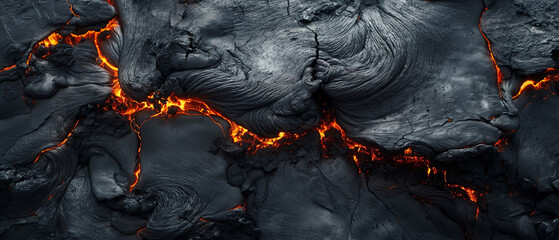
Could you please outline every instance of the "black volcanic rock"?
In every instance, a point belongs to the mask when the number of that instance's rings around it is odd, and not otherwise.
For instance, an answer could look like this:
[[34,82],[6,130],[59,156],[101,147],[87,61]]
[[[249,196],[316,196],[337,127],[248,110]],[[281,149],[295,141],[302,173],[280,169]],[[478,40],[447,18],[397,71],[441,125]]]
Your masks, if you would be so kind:
[[553,58],[553,52],[559,50],[559,21],[558,17],[559,11],[559,3],[556,1],[525,1],[515,0],[511,1],[501,0],[489,0],[487,5],[488,9],[483,17],[481,27],[491,42],[494,55],[500,66],[506,66],[518,71],[521,74],[532,74],[540,72],[548,68],[554,67],[558,64]]
[[201,225],[203,216],[215,214],[233,208],[241,203],[242,197],[239,189],[228,184],[225,172],[228,165],[226,157],[223,153],[215,154],[209,152],[212,142],[218,137],[223,136],[222,129],[208,117],[196,116],[180,116],[173,120],[158,119],[152,119],[145,122],[140,130],[142,148],[140,153],[141,177],[135,189],[151,192],[157,200],[157,205],[147,223],[146,229],[142,231],[141,235],[149,239],[176,238],[195,231],[197,225]]
[[65,28],[62,32],[66,35],[75,31],[77,27],[89,26],[93,29],[100,29],[107,21],[115,16],[116,12],[114,8],[106,2],[102,0],[59,0],[39,1],[35,0],[15,1],[10,0],[2,2],[2,6],[0,12],[0,20],[4,27],[0,29],[0,68],[4,68],[15,64],[20,61],[25,61],[32,45],[45,38],[51,33],[58,29]]
[[[145,6],[137,2],[117,1],[117,6],[122,13],[123,42],[120,59],[119,79],[124,91],[135,99],[142,99],[148,96],[150,92],[158,88],[183,96],[202,98],[225,115],[261,135],[271,137],[282,131],[295,131],[313,126],[318,120],[318,110],[311,96],[317,89],[320,82],[313,78],[312,67],[316,53],[316,41],[313,33],[288,15],[287,1],[247,2],[202,1],[195,4],[178,4],[173,1],[153,2]],[[146,34],[132,38],[124,38],[128,36],[136,36],[139,31]],[[138,17],[144,19],[149,25],[137,21]],[[262,19],[269,19],[264,25]]]
[[558,1],[482,0],[431,1],[423,0],[344,0],[194,1],[172,0],[135,1],[123,0],[9,0],[0,2],[0,200],[0,239],[557,239],[559,227],[558,110],[558,33]]
[[[340,4],[334,14],[314,13],[317,17],[307,25],[318,34],[320,58],[325,60],[324,91],[331,100],[340,124],[351,137],[362,138],[393,151],[415,145],[424,146],[437,154],[451,149],[483,143],[492,144],[499,139],[501,132],[499,128],[488,121],[491,117],[502,118],[509,114],[508,103],[500,98],[496,76],[485,41],[478,28],[480,12],[483,8],[482,1],[433,2],[423,1],[382,1],[376,4],[364,4],[360,7],[348,4]],[[309,10],[299,9],[301,15]]]

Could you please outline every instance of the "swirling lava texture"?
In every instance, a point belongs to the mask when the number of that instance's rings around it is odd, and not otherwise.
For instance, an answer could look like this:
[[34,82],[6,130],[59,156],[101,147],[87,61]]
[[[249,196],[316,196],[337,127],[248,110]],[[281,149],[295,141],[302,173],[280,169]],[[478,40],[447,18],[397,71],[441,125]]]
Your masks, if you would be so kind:
[[553,0],[271,0],[3,0],[0,7],[0,239],[559,239],[559,127],[559,84],[559,1]]

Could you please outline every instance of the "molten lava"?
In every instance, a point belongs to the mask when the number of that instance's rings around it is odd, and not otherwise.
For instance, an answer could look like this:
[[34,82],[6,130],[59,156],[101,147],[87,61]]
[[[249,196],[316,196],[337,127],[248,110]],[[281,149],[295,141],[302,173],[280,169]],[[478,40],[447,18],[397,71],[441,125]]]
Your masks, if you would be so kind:
[[[106,57],[102,54],[100,46],[100,34],[106,32],[112,32],[118,25],[116,18],[110,21],[104,28],[98,31],[89,31],[81,35],[71,34],[67,36],[62,36],[56,32],[51,34],[45,39],[37,43],[34,47],[27,60],[28,65],[33,53],[41,46],[48,48],[55,46],[61,42],[74,46],[83,40],[88,39],[94,42],[100,62],[100,66],[103,67],[113,75],[113,88],[112,93],[108,100],[106,105],[116,112],[127,117],[132,123],[137,112],[144,111],[154,111],[155,113],[151,117],[181,114],[186,115],[204,115],[210,118],[223,129],[220,123],[213,118],[216,116],[221,118],[229,123],[230,129],[228,134],[224,132],[224,135],[228,135],[234,143],[240,144],[245,148],[247,153],[253,154],[262,149],[278,148],[284,144],[299,138],[306,133],[300,134],[285,132],[280,132],[276,138],[263,138],[251,132],[242,126],[228,119],[218,112],[209,107],[206,103],[198,99],[190,98],[185,99],[178,97],[173,94],[165,98],[156,98],[153,92],[146,100],[139,102],[128,97],[123,91],[118,80],[118,68],[110,63]],[[370,160],[372,161],[380,159],[380,150],[367,146],[347,137],[342,128],[336,123],[335,119],[331,113],[326,113],[320,124],[312,130],[319,132],[323,153],[327,152],[326,142],[329,141],[326,135],[326,131],[334,131],[339,133],[343,141],[343,145],[348,149],[356,163],[363,160]],[[403,156],[398,162],[422,162],[426,159],[412,156]],[[412,149],[407,149],[405,155],[410,155]],[[135,175],[139,174],[140,169],[138,166]],[[14,66],[3,69],[6,70],[16,67]],[[64,144],[64,141],[57,146]]]
[[229,209],[228,211],[241,210],[245,211],[246,209],[246,202],[242,204],[241,204]]
[[[189,98],[181,98],[173,94],[167,97],[158,97],[159,94],[153,93],[144,101],[139,102],[130,98],[123,92],[118,79],[118,67],[111,64],[102,53],[100,46],[101,38],[109,35],[100,33],[113,31],[118,24],[115,18],[99,31],[89,31],[80,35],[71,34],[67,36],[62,36],[57,33],[51,34],[44,40],[36,44],[27,61],[28,63],[34,51],[41,46],[49,48],[63,42],[73,46],[85,39],[91,40],[95,45],[98,54],[99,64],[112,74],[113,81],[111,95],[103,106],[104,110],[112,110],[128,118],[132,129],[136,132],[140,141],[138,151],[138,164],[134,171],[134,181],[128,186],[131,192],[138,182],[141,172],[140,158],[141,144],[141,138],[138,130],[141,126],[136,125],[135,116],[139,111],[153,112],[152,117],[160,116],[167,117],[179,114],[184,115],[204,115],[211,119],[223,129],[222,125],[214,117],[220,118],[229,123],[230,127],[227,134],[224,130],[224,135],[229,136],[231,140],[246,149],[246,153],[253,154],[262,149],[275,149],[288,144],[311,132],[315,132],[319,134],[324,158],[327,157],[328,147],[335,140],[330,136],[340,136],[342,145],[347,149],[347,153],[359,167],[360,162],[381,160],[385,158],[379,149],[360,143],[354,139],[350,139],[336,121],[333,112],[325,112],[321,121],[313,130],[303,133],[280,132],[276,138],[262,138],[240,125],[228,119],[199,99]],[[451,189],[457,189],[457,191],[451,191],[455,197],[462,197],[467,196],[470,201],[476,203],[480,194],[469,188],[454,184],[446,184],[446,171],[442,171],[430,166],[427,158],[415,155],[412,148],[406,148],[402,154],[392,157],[393,162],[409,165],[416,167],[423,166],[427,167],[427,175],[444,173],[445,186]],[[62,142],[51,148],[41,151],[35,163],[43,153],[56,148],[64,144],[72,134],[73,129]],[[499,87],[502,80],[502,74],[491,53],[491,57],[497,70]],[[230,210],[245,209],[245,207],[240,205]],[[3,69],[4,70],[12,69],[16,65]],[[491,51],[489,40],[485,38],[489,47]]]
[[373,161],[380,159],[380,152],[378,149],[367,146],[347,137],[344,131],[335,120],[334,114],[331,112],[325,112],[323,117],[321,121],[315,129],[319,134],[324,158],[328,157],[327,152],[328,147],[327,144],[330,140],[328,135],[327,137],[327,132],[335,132],[339,134],[342,140],[342,144],[348,149],[350,154],[352,155],[352,159],[356,162],[368,160]]
[[[549,82],[559,82],[559,75],[556,69],[552,68],[548,68],[543,74],[547,74],[542,80],[536,81],[529,79],[523,82],[517,94],[511,98],[515,99],[520,96],[522,92],[530,87],[536,90],[545,89],[549,88]],[[481,20],[485,12],[489,8],[485,8],[482,13],[479,23],[479,30],[482,35],[487,43],[487,44],[491,59],[495,68],[497,75],[498,87],[500,96],[502,97],[501,86],[504,76],[496,61],[492,50],[490,41],[483,32],[481,26]]]
[[479,30],[481,34],[485,40],[487,44],[489,53],[497,74],[497,80],[499,92],[500,97],[502,98],[501,85],[504,78],[504,76],[499,67],[496,61],[492,51],[491,44],[490,40],[486,37],[482,30],[481,26],[481,22],[483,15],[488,9],[489,8],[485,8],[482,13],[480,18],[479,25]]
[[42,155],[44,153],[50,151],[59,147],[65,144],[72,135],[77,126],[79,122],[79,119],[75,124],[72,129],[68,134],[63,141],[56,145],[52,147],[42,150],[35,159],[33,163],[36,163]]
[[60,40],[64,39],[63,38],[62,36],[55,32],[54,32],[45,39],[39,42],[35,45],[35,48],[40,46],[44,46],[48,48],[50,47],[58,44]]
[[559,76],[556,69],[552,68],[548,68],[544,73],[545,75],[542,80],[536,81],[529,79],[524,82],[521,86],[518,92],[514,97],[513,95],[513,99],[515,99],[521,95],[525,90],[529,89],[529,87],[534,89],[535,90],[547,89],[550,87],[550,83],[555,82],[559,82]]
[[0,70],[0,72],[6,71],[12,69],[16,67],[16,65],[11,65],[13,66],[9,66],[4,68]]
[[[478,195],[479,197],[481,194],[470,188],[465,187],[460,185],[454,184],[447,184],[447,187],[451,188],[460,189],[464,192],[456,191],[451,191],[455,197],[459,197],[466,198],[467,195],[467,199],[474,203],[477,203],[478,199]],[[465,193],[466,193],[466,195],[462,194]]]
[[134,187],[135,187],[139,180],[139,176],[141,169],[140,163],[138,163],[137,167],[134,173],[135,179],[135,181],[129,186],[129,190],[132,191]]
[[68,0],[66,0],[66,4],[69,5],[70,11],[75,17],[82,17],[80,16],[76,13],[75,12],[72,4],[69,3]]

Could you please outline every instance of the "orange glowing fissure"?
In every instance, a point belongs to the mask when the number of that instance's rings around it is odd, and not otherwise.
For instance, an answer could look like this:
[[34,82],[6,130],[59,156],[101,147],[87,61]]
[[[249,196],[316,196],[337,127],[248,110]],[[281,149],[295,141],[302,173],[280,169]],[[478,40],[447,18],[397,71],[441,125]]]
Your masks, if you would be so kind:
[[515,99],[518,98],[524,91],[530,88],[534,89],[535,90],[547,89],[550,87],[550,83],[553,82],[559,82],[559,75],[557,74],[557,70],[554,68],[548,68],[547,70],[542,73],[545,75],[542,80],[536,81],[535,81],[531,79],[524,81],[516,95],[511,98]]
[[130,191],[132,191],[134,187],[135,187],[139,180],[139,175],[141,170],[141,166],[139,162],[137,166],[137,167],[134,173],[135,179],[133,183],[129,186]]
[[78,120],[73,127],[64,140],[56,145],[52,147],[42,150],[35,159],[33,163],[36,163],[44,153],[50,151],[59,147],[65,144],[72,135],[77,126],[79,122],[79,120]]
[[[476,202],[478,201],[478,196],[479,194],[474,190],[470,188],[465,187],[461,185],[453,184],[447,184],[447,187],[454,188],[458,188],[465,192],[466,193],[469,200],[475,203]],[[461,196],[461,193],[455,193],[457,196]]]
[[435,167],[429,167],[428,165],[427,172],[427,176],[436,175],[442,172],[444,179],[444,185],[448,190],[454,198],[460,198],[468,200],[472,203],[477,205],[475,214],[475,218],[478,219],[480,212],[480,208],[478,202],[486,193],[479,192],[471,188],[466,187],[462,185],[457,184],[453,184],[447,183],[447,174],[446,170],[439,170]]
[[[473,203],[478,203],[478,197],[482,197],[482,194],[477,192],[474,190],[470,188],[465,187],[461,185],[455,184],[447,184],[446,186],[450,188],[454,188],[459,189],[467,194],[467,199],[468,199]],[[465,196],[463,196],[463,193],[456,191],[451,191],[454,197],[460,197],[465,198]],[[476,206],[475,218],[478,219],[480,211],[479,206]]]
[[361,160],[362,156],[368,156],[369,159],[366,159],[372,161],[381,159],[379,157],[380,154],[378,150],[364,145],[353,140],[347,137],[344,131],[335,120],[334,116],[328,111],[323,118],[325,120],[320,122],[316,129],[319,133],[321,145],[323,150],[324,155],[326,157],[328,136],[327,137],[326,132],[332,130],[339,133],[344,145],[352,152],[353,161],[357,163]]
[[[547,75],[543,79],[536,81],[532,79],[528,79],[524,81],[519,90],[517,94],[511,97],[514,99],[518,98],[526,89],[531,88],[537,90],[546,89],[550,87],[549,83],[554,82],[559,82],[559,76],[555,68],[549,68],[543,73]],[[482,17],[480,17],[479,26],[479,30],[486,42],[488,47],[489,53],[497,74],[497,79],[499,94],[502,99],[501,85],[503,81],[504,76],[495,59],[494,55],[492,51],[491,44],[490,40],[486,37],[482,30],[481,25],[481,20],[485,12],[489,8],[485,8],[482,13]]]
[[[262,149],[274,149],[301,137],[306,133],[299,134],[287,132],[280,132],[276,138],[262,138],[240,125],[226,118],[221,114],[211,108],[204,102],[198,99],[190,98],[185,99],[172,95],[164,99],[155,99],[153,92],[146,101],[138,102],[128,97],[123,91],[118,80],[118,67],[112,65],[102,53],[99,44],[99,34],[105,31],[111,31],[118,26],[116,19],[112,19],[101,31],[89,31],[80,35],[71,34],[64,37],[56,33],[51,34],[44,40],[36,44],[27,61],[29,61],[34,51],[40,46],[51,47],[63,42],[72,46],[87,38],[94,42],[100,61],[99,65],[111,73],[113,77],[112,88],[112,94],[104,105],[118,113],[128,118],[134,131],[140,136],[138,131],[132,125],[136,113],[147,110],[156,112],[151,117],[181,114],[186,115],[204,115],[211,119],[223,129],[220,123],[215,120],[216,116],[228,122],[231,126],[228,134],[233,142],[244,145],[248,154],[253,154]],[[323,153],[327,153],[327,145],[330,140],[327,131],[335,131],[341,136],[342,144],[347,148],[349,153],[357,165],[361,161],[373,161],[382,159],[380,150],[360,143],[348,137],[336,121],[332,113],[326,113],[322,121],[312,131],[318,132]],[[406,148],[403,155],[393,158],[398,163],[403,163],[418,166],[427,166],[427,174],[430,175],[432,171],[437,174],[436,168],[430,167],[428,159],[419,156],[415,156],[411,148]],[[468,188],[458,185],[446,185],[450,187],[458,187],[466,192],[472,202],[476,202],[478,193]],[[141,172],[141,166],[139,161],[134,173],[135,180],[129,186],[131,192],[138,182]],[[68,139],[72,134],[73,129],[62,142],[51,148],[43,150],[35,160],[35,163],[43,153],[56,148],[66,143]],[[140,160],[141,140],[138,152],[138,159]],[[445,181],[446,183],[446,174],[444,170]],[[73,128],[76,128],[78,121]],[[239,206],[232,209],[239,209]],[[3,70],[13,68],[13,66]]]
[[[165,99],[155,99],[155,93],[152,93],[145,101],[139,102],[128,97],[123,91],[118,80],[118,68],[110,64],[102,54],[100,50],[97,33],[93,35],[98,54],[103,66],[113,74],[113,90],[108,102],[111,109],[133,121],[135,114],[141,111],[153,111],[156,113],[150,117],[174,115],[178,114],[187,115],[204,115],[211,119],[223,129],[221,125],[214,117],[218,117],[228,122],[230,126],[228,134],[224,130],[224,135],[228,135],[234,143],[242,144],[245,147],[248,154],[253,154],[262,149],[274,149],[279,147],[303,136],[306,133],[300,134],[285,132],[280,132],[276,138],[263,138],[251,132],[244,127],[228,119],[201,100],[193,98],[184,99],[173,94]],[[319,132],[323,152],[327,151],[326,143],[328,140],[326,135],[326,131],[333,130],[338,132],[341,136],[344,145],[350,150],[353,160],[357,163],[361,160],[368,160],[372,161],[380,159],[380,151],[357,142],[347,137],[344,131],[336,122],[334,116],[327,116],[313,131]],[[412,156],[404,156],[398,160],[401,162],[426,162],[424,158]],[[139,163],[135,173],[136,179],[129,189],[133,189],[137,182],[141,169]],[[112,28],[117,24],[109,24],[107,28]],[[411,150],[407,149],[407,155],[411,155]]]
[[[165,99],[154,100],[154,94],[150,95],[147,100],[140,102],[133,100],[125,95],[120,86],[118,79],[118,68],[110,63],[106,57],[101,53],[99,34],[105,31],[111,31],[119,25],[116,19],[112,19],[104,28],[99,31],[89,31],[81,35],[71,34],[67,36],[62,36],[55,32],[36,44],[33,48],[27,60],[28,65],[33,55],[39,47],[43,46],[47,48],[58,45],[62,42],[73,46],[85,39],[88,39],[94,42],[100,62],[100,66],[103,67],[113,75],[112,92],[107,104],[115,111],[132,121],[135,114],[141,111],[150,110],[157,112],[152,117],[163,115],[168,115],[172,110],[176,111],[172,114],[197,115],[204,115],[209,117],[223,129],[223,127],[213,118],[216,116],[221,118],[228,122],[231,126],[229,133],[234,143],[246,142],[248,141],[252,143],[247,148],[247,152],[252,153],[264,148],[273,147],[280,147],[278,141],[288,136],[296,136],[296,134],[282,132],[275,138],[262,138],[223,116],[218,112],[209,107],[206,103],[200,100],[191,98],[185,99],[172,95]],[[136,185],[141,170],[139,162],[134,174],[136,178],[130,189]],[[66,143],[68,137],[64,141],[53,147],[42,151],[34,162],[36,162],[43,153],[56,148]],[[7,70],[16,66],[14,65],[2,70]]]
[[[469,201],[475,204],[478,204],[478,202],[486,193],[479,192],[471,188],[466,187],[462,185],[457,184],[453,184],[447,183],[447,174],[446,170],[440,170],[435,167],[427,166],[427,173],[428,177],[442,173],[444,182],[443,186],[444,185],[452,195],[453,197],[457,198],[461,198]],[[477,205],[475,215],[476,219],[478,218],[480,211]]]
[[[116,19],[112,19],[104,28],[99,31],[89,31],[80,35],[71,34],[65,37],[55,32],[42,41],[36,44],[32,53],[39,47],[43,46],[47,48],[54,46],[62,42],[73,46],[84,39],[88,39],[94,42],[100,62],[99,66],[103,67],[113,75],[112,89],[112,93],[108,100],[106,105],[116,112],[127,117],[133,123],[135,114],[141,111],[152,111],[156,112],[151,117],[181,114],[186,115],[203,115],[210,118],[223,129],[220,123],[214,119],[216,116],[228,122],[231,126],[228,134],[224,132],[224,135],[229,135],[234,143],[239,143],[243,144],[248,154],[253,154],[262,149],[274,149],[290,142],[284,140],[294,140],[301,137],[306,133],[300,134],[285,132],[280,132],[276,138],[262,138],[240,125],[228,119],[218,112],[209,107],[206,103],[198,99],[190,98],[184,99],[173,94],[165,99],[155,99],[153,92],[145,101],[139,102],[128,97],[123,91],[118,80],[118,68],[110,63],[102,53],[100,46],[99,34],[105,31],[111,31],[118,26]],[[329,115],[313,130],[319,133],[322,147],[325,153],[327,149],[326,142],[329,140],[325,133],[330,130],[337,131],[341,136],[344,145],[348,148],[352,155],[353,160],[357,163],[363,160],[370,160],[372,161],[381,159],[379,150],[365,145],[347,137],[344,131],[336,122],[334,117]],[[406,149],[406,155],[397,159],[398,162],[425,164],[426,158],[411,156],[411,149]],[[131,190],[136,185],[141,170],[139,162],[138,166],[134,172],[135,180],[130,187]],[[54,147],[58,147],[66,142],[66,140]],[[45,152],[53,148],[42,151]],[[31,53],[28,62],[32,55]]]
[[[81,35],[70,34],[69,36],[63,37],[59,34],[55,32],[51,34],[46,38],[35,45],[32,50],[27,59],[27,64],[29,64],[31,59],[33,55],[39,47],[43,46],[47,48],[57,45],[62,41],[73,46],[78,43],[84,39],[93,39],[97,49],[99,56],[101,56],[99,47],[97,43],[97,39],[99,34],[104,31],[112,30],[115,26],[119,26],[115,19],[113,19],[104,28],[99,31],[89,31]],[[39,159],[44,153],[57,148],[65,144],[68,140],[79,123],[78,119],[72,129],[64,140],[53,147],[42,150],[35,159],[33,163],[36,163]],[[109,68],[115,70],[116,68],[107,62],[106,58],[100,57],[101,61],[102,61],[101,65]],[[10,69],[16,66],[15,65],[4,69],[2,71]],[[27,72],[30,70],[28,68]]]
[[12,69],[16,67],[15,63],[14,65],[6,67],[0,70],[0,72],[6,71]]
[[502,99],[501,85],[504,78],[504,76],[499,67],[496,61],[492,51],[491,44],[490,40],[486,37],[482,30],[481,26],[481,22],[483,15],[488,9],[489,8],[484,8],[480,18],[478,27],[481,34],[485,40],[487,44],[489,53],[497,74],[497,81],[499,93],[499,94]]
[[132,191],[137,184],[139,180],[140,171],[141,171],[140,161],[140,157],[142,145],[142,141],[141,136],[139,130],[137,130],[137,127],[133,126],[133,121],[130,121],[130,125],[131,129],[135,132],[139,140],[139,144],[137,152],[138,161],[136,169],[134,172],[134,175],[135,179],[129,187],[129,191]]

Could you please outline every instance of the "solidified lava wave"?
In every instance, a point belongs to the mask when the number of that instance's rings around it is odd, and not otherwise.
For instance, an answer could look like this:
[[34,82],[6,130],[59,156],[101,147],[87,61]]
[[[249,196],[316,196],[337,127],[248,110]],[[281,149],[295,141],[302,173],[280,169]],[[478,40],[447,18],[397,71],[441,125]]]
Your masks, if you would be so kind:
[[0,20],[3,24],[0,53],[0,133],[0,231],[1,239],[71,239],[75,238],[148,239],[557,239],[558,224],[557,129],[553,124],[559,116],[557,110],[559,33],[556,18],[558,3],[494,1],[425,1],[403,0],[369,1],[190,1],[66,0],[28,1],[0,3]]

